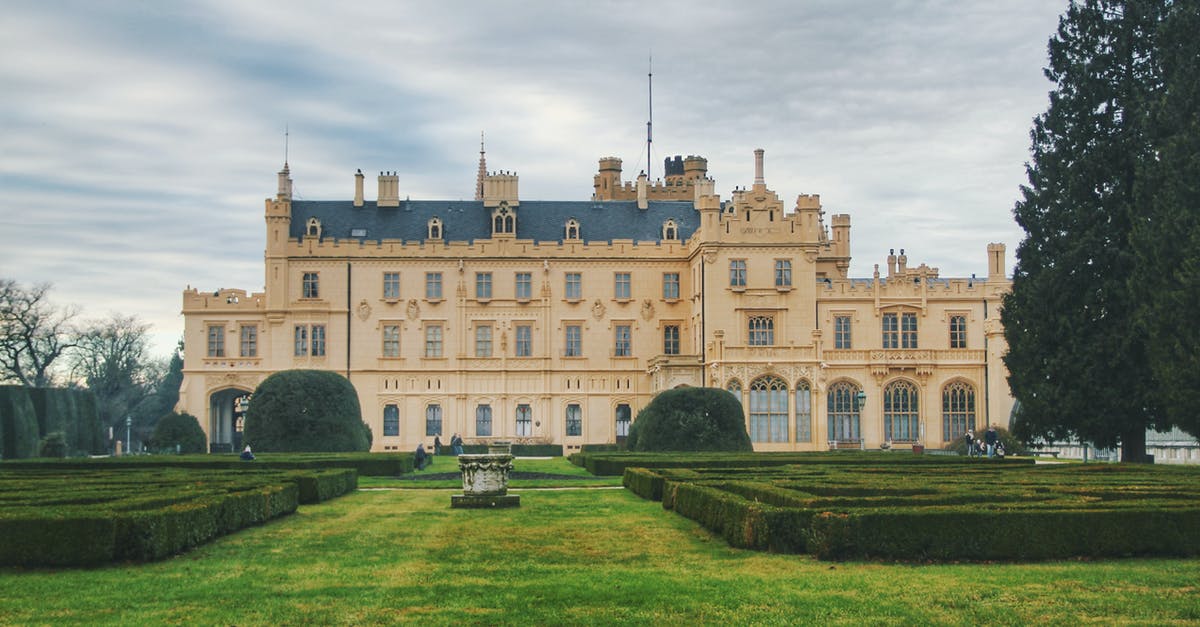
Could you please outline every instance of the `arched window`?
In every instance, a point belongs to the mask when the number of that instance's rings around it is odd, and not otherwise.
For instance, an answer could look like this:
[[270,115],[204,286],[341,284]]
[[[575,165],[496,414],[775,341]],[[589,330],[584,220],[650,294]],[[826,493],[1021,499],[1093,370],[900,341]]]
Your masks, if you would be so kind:
[[751,346],[770,346],[774,345],[774,330],[773,317],[769,316],[753,316],[749,319],[748,330],[748,344]]
[[475,428],[476,436],[482,437],[492,435],[492,410],[489,404],[479,404],[476,409],[476,423]]
[[678,230],[676,222],[672,219],[669,219],[663,223],[663,240],[678,240]]
[[906,381],[895,381],[885,388],[883,394],[885,439],[896,442],[915,442],[920,439],[919,422],[918,389],[913,383]]
[[383,418],[383,436],[399,436],[399,410],[397,405],[393,404],[389,404],[384,407]]
[[742,385],[740,381],[736,379],[732,379],[727,383],[726,390],[733,394],[740,405],[742,403],[743,393]]
[[531,406],[528,404],[518,404],[516,408],[515,421],[517,436],[531,436],[533,424]]
[[811,442],[812,436],[811,426],[812,422],[811,387],[808,381],[801,380],[796,384],[795,393],[795,438],[797,442]]
[[317,218],[313,217],[307,220],[306,235],[312,237],[320,238],[322,233],[322,229],[320,221]]
[[428,239],[434,240],[438,240],[442,239],[442,223],[440,219],[435,217],[428,220]]
[[493,212],[493,234],[515,234],[515,214],[506,202],[502,202],[498,209]]
[[578,220],[572,218],[567,221],[565,228],[565,239],[572,240],[576,240],[580,239],[580,225]]
[[973,430],[975,423],[975,388],[966,382],[958,381],[946,385],[943,389],[942,399],[943,403],[943,441],[950,442],[962,437],[965,432],[969,429]]
[[567,436],[582,436],[582,410],[579,404],[572,403],[566,406],[565,422],[566,432]]
[[750,386],[749,410],[750,414],[749,433],[753,442],[788,442],[788,392],[786,383],[778,377],[766,376],[754,380]]
[[437,404],[431,404],[426,407],[426,436],[440,436],[442,433],[442,408]]
[[857,395],[860,390],[859,386],[847,381],[840,381],[830,386],[827,397],[828,431],[830,441],[857,443],[861,442],[860,417],[860,408],[858,404]]
[[616,430],[616,436],[619,438],[624,438],[628,436],[632,416],[630,404],[622,403],[616,406],[615,414]]

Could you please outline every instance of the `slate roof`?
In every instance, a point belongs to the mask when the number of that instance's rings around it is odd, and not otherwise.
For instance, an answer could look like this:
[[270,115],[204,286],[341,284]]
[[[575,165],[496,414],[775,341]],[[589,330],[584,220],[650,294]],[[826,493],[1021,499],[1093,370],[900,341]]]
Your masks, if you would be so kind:
[[[482,201],[401,200],[399,207],[378,207],[375,201],[365,201],[362,207],[354,207],[352,201],[319,201],[293,200],[290,238],[303,237],[309,219],[315,217],[321,222],[323,239],[379,240],[388,239],[419,241],[426,239],[428,221],[435,216],[442,221],[443,241],[473,241],[491,238],[492,210],[484,208]],[[690,201],[649,201],[647,210],[639,210],[635,201],[521,201],[515,211],[517,218],[516,239],[562,242],[567,221],[573,218],[580,223],[580,239],[587,241],[611,241],[615,239],[631,239],[635,241],[661,241],[664,221],[674,218],[678,229],[678,240],[685,241],[699,226],[699,214]],[[354,237],[352,231],[365,228],[366,236]]]

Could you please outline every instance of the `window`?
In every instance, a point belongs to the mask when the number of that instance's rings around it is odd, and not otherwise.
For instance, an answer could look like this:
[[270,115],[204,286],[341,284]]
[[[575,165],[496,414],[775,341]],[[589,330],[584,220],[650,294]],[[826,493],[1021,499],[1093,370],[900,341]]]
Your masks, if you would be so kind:
[[240,357],[257,357],[257,325],[242,325],[240,328]]
[[730,287],[746,287],[746,260],[730,260]]
[[614,356],[619,357],[626,357],[631,356],[631,327],[628,325],[618,325],[615,327],[614,348]]
[[399,348],[400,342],[400,329],[399,325],[392,324],[383,326],[383,346],[382,353],[383,357],[395,358],[400,356],[400,352]]
[[425,291],[426,299],[433,300],[439,300],[443,297],[442,280],[442,272],[427,272],[425,282]]
[[516,275],[516,290],[515,297],[520,300],[529,300],[532,296],[532,277],[531,273],[525,272],[518,272]]
[[383,418],[383,436],[399,436],[399,409],[397,405],[393,404],[389,404],[384,407]]
[[565,298],[569,300],[578,300],[582,298],[581,277],[581,273],[567,273],[565,277]]
[[631,299],[631,274],[626,272],[615,273],[614,286],[614,298],[619,299]]
[[624,438],[628,436],[631,423],[631,407],[627,404],[623,403],[617,405],[615,413],[616,435],[619,438]]
[[312,325],[311,330],[311,355],[315,357],[324,356],[326,351],[325,334],[325,325]]
[[307,333],[308,329],[307,326],[301,325],[294,326],[294,356],[306,356],[308,351],[307,346]]
[[442,239],[442,224],[439,218],[430,218],[427,224],[427,231],[428,239],[435,240]]
[[882,348],[887,349],[893,349],[898,347],[898,318],[896,313],[888,313],[883,315],[882,322]]
[[532,436],[532,415],[531,406],[527,404],[518,404],[516,408],[516,436]]
[[302,298],[319,298],[319,273],[312,272],[303,273],[302,284]]
[[788,392],[786,383],[781,379],[771,376],[757,379],[751,383],[749,401],[750,423],[749,434],[753,442],[788,442]]
[[481,325],[476,327],[475,332],[475,357],[492,357],[492,327],[489,325]]
[[668,300],[678,300],[680,292],[680,277],[679,273],[663,273],[663,299]]
[[725,389],[735,396],[740,406],[742,402],[742,385],[739,380],[735,379],[729,381]]
[[851,320],[851,316],[836,316],[834,320],[835,324],[835,349],[852,349]]
[[676,222],[673,219],[669,219],[663,223],[663,240],[678,240],[678,231]]
[[920,439],[919,425],[918,390],[913,383],[906,381],[897,381],[885,387],[883,395],[885,439],[890,441],[907,442],[914,442]]
[[307,236],[320,238],[321,234],[321,223],[317,218],[313,217],[307,221],[307,228],[306,232]]
[[532,329],[531,325],[521,324],[515,327],[516,332],[515,353],[517,357],[529,357],[532,353]]
[[209,325],[207,328],[207,357],[224,357],[224,343],[225,329],[224,325]]
[[398,299],[400,295],[400,274],[397,272],[385,272],[383,276],[383,297],[386,299]]
[[567,325],[565,331],[565,338],[564,357],[578,357],[582,355],[581,348],[581,327],[578,325]]
[[493,234],[511,234],[515,233],[515,215],[506,202],[502,202],[499,208],[493,214]]
[[566,410],[566,436],[582,436],[582,413],[581,406],[577,404],[568,404]]
[[667,325],[663,327],[663,353],[667,355],[678,355],[680,350],[680,329],[678,325]]
[[476,299],[490,299],[492,296],[492,273],[488,272],[481,272],[475,274],[476,282]]
[[973,387],[966,383],[959,381],[948,384],[943,390],[943,441],[950,442],[962,437],[966,430],[975,428],[975,392]]
[[431,404],[426,407],[426,423],[425,436],[440,436],[442,433],[442,408],[437,404]]
[[956,315],[950,318],[950,348],[955,349],[963,349],[967,348],[966,323],[966,316]]
[[476,411],[475,426],[476,437],[492,436],[492,408],[486,404],[477,405]]
[[811,423],[812,414],[811,397],[811,385],[806,381],[797,382],[795,393],[795,430],[797,442],[810,442],[812,438]]
[[857,397],[859,387],[849,382],[843,381],[831,385],[827,396],[828,432],[830,441],[857,443],[861,441],[860,421],[860,409]]
[[565,239],[572,240],[576,240],[580,239],[580,229],[579,222],[573,218],[567,221],[565,228]]
[[790,287],[792,284],[792,264],[790,260],[775,260],[775,287]]
[[425,328],[425,358],[438,358],[442,357],[443,351],[443,330],[441,324],[431,324]]
[[914,349],[918,348],[917,335],[917,323],[916,314],[912,313],[904,313],[901,317],[901,347],[907,349]]
[[774,345],[773,324],[773,318],[769,316],[752,316],[749,321],[749,335],[748,344],[752,346],[770,346]]

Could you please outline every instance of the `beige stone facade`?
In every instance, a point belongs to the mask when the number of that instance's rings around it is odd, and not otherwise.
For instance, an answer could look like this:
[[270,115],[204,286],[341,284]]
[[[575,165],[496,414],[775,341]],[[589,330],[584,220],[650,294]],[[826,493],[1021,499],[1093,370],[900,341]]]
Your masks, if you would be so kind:
[[271,372],[292,368],[329,369],[353,382],[377,450],[408,450],[458,432],[469,442],[495,439],[563,445],[568,452],[584,444],[620,442],[636,414],[661,390],[684,385],[728,388],[742,399],[749,431],[758,450],[822,450],[835,447],[943,447],[966,428],[1007,423],[1012,404],[1001,359],[1005,347],[997,310],[1008,287],[1002,244],[988,245],[984,278],[940,278],[936,268],[909,265],[902,250],[870,277],[850,279],[850,216],[834,214],[827,225],[818,196],[802,195],[788,205],[764,184],[762,151],[756,151],[756,180],[727,199],[719,198],[702,157],[668,160],[666,181],[621,182],[620,159],[601,159],[591,200],[578,202],[521,201],[516,174],[480,172],[475,201],[405,201],[397,173],[380,173],[377,201],[365,201],[362,172],[356,175],[353,201],[293,200],[289,169],[279,172],[277,194],[266,201],[265,291],[184,291],[186,370],[179,408],[199,417],[216,451],[238,446],[241,399]]

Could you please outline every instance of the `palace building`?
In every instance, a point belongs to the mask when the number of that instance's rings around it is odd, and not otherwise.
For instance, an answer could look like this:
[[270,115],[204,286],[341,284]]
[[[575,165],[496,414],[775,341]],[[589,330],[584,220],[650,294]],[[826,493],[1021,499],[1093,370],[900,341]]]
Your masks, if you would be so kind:
[[664,180],[621,181],[621,159],[601,158],[590,201],[523,201],[513,172],[487,173],[482,148],[474,201],[409,200],[394,172],[380,173],[376,200],[364,199],[364,174],[355,174],[353,200],[294,200],[288,165],[278,174],[277,193],[266,201],[265,290],[184,291],[186,359],[179,409],[199,417],[215,452],[240,446],[241,417],[257,384],[273,372],[300,367],[341,373],[354,385],[377,451],[406,450],[458,432],[469,442],[496,439],[562,445],[567,453],[585,444],[621,442],[637,414],[657,392],[682,385],[726,388],[741,400],[755,450],[824,450],[829,448],[944,447],[967,429],[1007,423],[1013,402],[1007,385],[999,305],[1011,282],[1005,276],[1003,244],[987,245],[985,278],[942,278],[936,268],[910,265],[902,249],[869,277],[849,278],[851,216],[825,214],[817,195],[801,195],[788,205],[764,183],[762,150],[755,151],[755,181],[722,199],[702,157],[667,158]]

